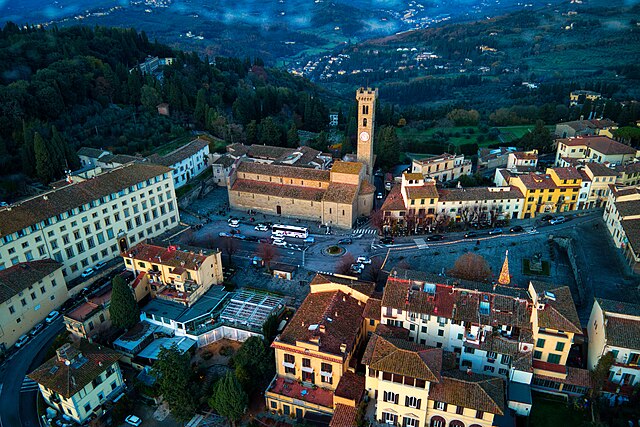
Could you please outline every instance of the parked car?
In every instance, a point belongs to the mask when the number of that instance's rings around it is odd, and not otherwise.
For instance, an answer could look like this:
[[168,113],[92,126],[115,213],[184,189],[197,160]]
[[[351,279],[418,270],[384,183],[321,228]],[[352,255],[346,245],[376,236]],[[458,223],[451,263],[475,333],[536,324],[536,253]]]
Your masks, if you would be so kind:
[[474,238],[478,236],[479,234],[477,232],[471,231],[464,234],[465,239],[466,238]]
[[512,226],[509,231],[512,233],[523,232],[524,230],[525,229],[521,226]]
[[84,278],[88,277],[95,273],[95,272],[94,268],[90,267],[89,267],[82,272],[81,277]]
[[99,270],[105,267],[106,266],[106,262],[104,261],[99,261],[94,267],[95,270]]
[[229,226],[235,228],[239,227],[240,223],[238,219],[229,219],[228,222]]
[[236,229],[231,229],[229,232],[231,235],[240,234],[240,230]]
[[261,223],[257,225],[253,228],[257,231],[267,231],[270,229],[264,224]]
[[264,266],[264,261],[261,257],[257,256],[254,256],[252,260],[252,264],[255,266],[262,267]]
[[19,348],[23,346],[29,341],[30,337],[27,335],[23,335],[16,341],[15,346],[17,348]]
[[267,238],[258,238],[258,242],[261,243],[270,243],[270,240]]
[[552,225],[561,224],[565,222],[566,222],[566,218],[563,216],[559,216],[550,220],[549,223]]
[[377,199],[381,199],[383,198],[383,194],[379,192],[378,192],[376,196]]
[[503,233],[503,230],[500,228],[494,228],[487,233],[490,235],[498,235]]
[[362,273],[364,266],[360,264],[352,264],[350,267],[350,271],[358,274]]
[[315,238],[311,236],[308,237],[303,240],[304,243],[313,243],[315,242]]
[[59,315],[61,314],[54,310],[44,319],[45,322],[50,323],[57,319]]
[[541,217],[540,220],[544,222],[548,222],[553,219],[553,216],[551,215],[545,215]]
[[219,237],[231,237],[233,236],[229,233],[224,232],[220,232],[219,235]]
[[338,241],[338,244],[352,244],[353,242],[352,238],[343,238]]
[[427,241],[440,241],[445,239],[445,235],[435,234],[427,237]]
[[382,238],[381,237],[380,242],[382,244],[393,244],[394,240],[393,237],[389,236],[386,236]]
[[37,323],[29,333],[30,336],[33,337],[39,333],[44,327],[44,324],[42,323]]
[[139,427],[142,423],[142,419],[134,415],[130,415],[126,417],[125,422],[130,425],[135,427]]
[[365,256],[362,256],[358,257],[357,260],[356,260],[358,264],[363,264],[363,265],[367,264],[371,264],[371,259]]
[[286,246],[287,244],[283,237],[282,239],[274,239],[272,243],[273,245],[278,246]]
[[247,236],[246,236],[242,234],[234,234],[234,236],[233,237],[240,240],[247,240]]

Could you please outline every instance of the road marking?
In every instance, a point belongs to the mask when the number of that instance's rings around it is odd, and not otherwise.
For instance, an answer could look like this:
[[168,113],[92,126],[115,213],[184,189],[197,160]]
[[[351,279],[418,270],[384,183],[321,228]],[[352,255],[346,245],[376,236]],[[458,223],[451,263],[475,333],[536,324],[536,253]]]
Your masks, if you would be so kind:
[[29,393],[37,391],[39,387],[38,388],[38,383],[27,377],[25,377],[21,386],[20,394],[21,393]]
[[414,241],[418,248],[419,249],[427,249],[428,247],[427,243],[426,243],[425,239],[421,238],[415,238]]

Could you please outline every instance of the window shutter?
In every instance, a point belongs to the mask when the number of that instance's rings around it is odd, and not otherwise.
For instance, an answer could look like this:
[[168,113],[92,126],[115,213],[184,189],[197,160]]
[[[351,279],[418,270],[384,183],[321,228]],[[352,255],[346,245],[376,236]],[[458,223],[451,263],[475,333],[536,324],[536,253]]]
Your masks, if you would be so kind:
[[399,394],[395,394],[395,402],[393,403],[398,404],[399,400]]
[[419,409],[420,409],[421,405],[421,399],[419,399],[417,400],[417,404],[416,408]]
[[406,396],[405,399],[405,406],[407,406],[408,408],[409,404],[409,396]]

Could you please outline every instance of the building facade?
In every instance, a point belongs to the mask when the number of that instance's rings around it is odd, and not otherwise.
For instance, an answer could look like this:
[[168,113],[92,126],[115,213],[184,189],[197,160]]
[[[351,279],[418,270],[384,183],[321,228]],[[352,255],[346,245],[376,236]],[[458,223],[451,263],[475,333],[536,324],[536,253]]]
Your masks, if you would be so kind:
[[104,292],[86,299],[86,301],[68,313],[64,314],[64,320],[65,328],[73,335],[77,338],[85,339],[92,342],[102,334],[108,331],[111,326],[111,321],[109,308],[111,297],[111,289],[109,286]]
[[0,354],[12,346],[21,336],[26,334],[37,324],[43,321],[51,311],[55,310],[68,299],[68,292],[62,272],[62,265],[55,261],[47,259],[28,262],[19,263],[0,271]]
[[123,392],[124,382],[118,362],[120,355],[112,350],[81,341],[78,345],[65,344],[56,351],[56,355],[30,373],[28,377],[37,383],[46,404],[78,423],[82,424],[102,414],[104,404],[113,399]]
[[634,272],[640,273],[640,187],[637,186],[621,187],[611,185],[610,191],[604,211],[603,217],[604,221],[616,247],[621,249],[628,263]]
[[0,268],[34,260],[50,258],[63,264],[63,274],[67,281],[79,277],[83,270],[101,261],[109,261],[132,245],[147,238],[155,237],[178,225],[180,220],[178,211],[171,170],[165,166],[137,163],[132,163],[121,167],[111,169],[90,179],[74,177],[71,183],[0,209]]
[[82,147],[78,150],[77,154],[80,160],[82,168],[94,168],[97,166],[96,163],[99,159],[103,157],[111,154],[111,152],[105,150],[88,147]]
[[378,90],[374,89],[361,87],[356,92],[356,99],[358,103],[358,126],[357,133],[358,137],[357,150],[357,162],[364,164],[364,178],[371,183],[373,179],[373,169],[375,161],[373,148],[375,131],[375,111],[378,94]]
[[467,175],[471,174],[472,168],[472,164],[470,160],[465,160],[464,155],[456,155],[445,153],[444,154],[435,156],[412,160],[411,172],[421,174],[426,178],[431,178],[441,182],[445,182],[458,179],[461,175]]
[[634,388],[640,381],[640,337],[637,332],[640,331],[640,305],[617,301],[596,298],[590,315],[588,327],[589,342],[588,353],[588,366],[591,371],[595,369],[601,357],[609,352],[613,354],[614,362],[610,369],[608,378],[604,385],[603,390],[605,396],[615,395],[627,399],[632,395]]
[[567,212],[577,209],[579,193],[582,185],[582,176],[576,168],[548,168],[545,174],[535,173],[520,174],[511,176],[508,180],[509,185],[517,188],[523,193],[525,201],[519,218],[532,218],[542,213],[561,212]]
[[614,165],[622,165],[632,161],[640,155],[639,151],[630,146],[623,144],[608,137],[602,136],[584,136],[586,137],[566,138],[556,140],[556,166],[571,166],[576,162],[585,162],[608,163]]
[[214,285],[220,285],[223,281],[222,263],[220,249],[215,251],[198,249],[192,250],[182,248],[178,246],[161,247],[142,242],[125,251],[121,254],[126,269],[132,272],[139,282],[138,286],[148,287],[152,297],[177,302],[190,307]]
[[209,162],[209,141],[198,138],[182,146],[168,154],[161,156],[155,154],[146,158],[150,162],[166,166],[173,169],[174,188],[176,189],[181,187],[206,170]]
[[438,191],[437,211],[439,215],[445,215],[455,222],[471,223],[476,222],[487,222],[493,224],[497,220],[520,218],[520,212],[524,205],[524,196],[520,190],[514,186],[504,187],[482,187],[443,189]]

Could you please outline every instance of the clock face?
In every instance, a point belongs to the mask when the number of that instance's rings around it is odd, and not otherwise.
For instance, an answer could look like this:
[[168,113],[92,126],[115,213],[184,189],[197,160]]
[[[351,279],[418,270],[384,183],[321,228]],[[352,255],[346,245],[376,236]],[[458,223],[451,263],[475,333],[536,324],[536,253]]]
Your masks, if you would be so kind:
[[364,131],[360,133],[360,139],[363,141],[367,141],[369,140],[369,136],[368,132]]

